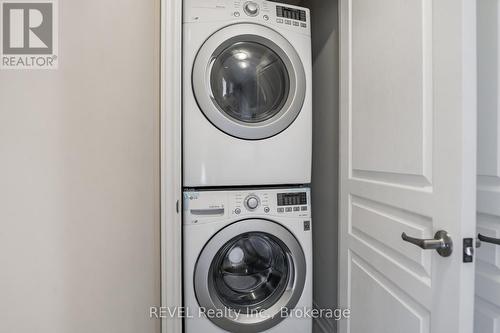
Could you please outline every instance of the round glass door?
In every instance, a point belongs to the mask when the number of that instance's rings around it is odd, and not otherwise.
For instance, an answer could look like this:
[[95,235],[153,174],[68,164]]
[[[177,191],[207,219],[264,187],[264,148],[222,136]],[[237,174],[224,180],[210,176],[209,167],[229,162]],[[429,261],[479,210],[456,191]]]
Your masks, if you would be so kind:
[[289,261],[290,255],[288,248],[272,235],[254,232],[240,235],[234,238],[221,248],[215,256],[210,269],[209,278],[217,296],[226,307],[247,312],[266,309],[273,305],[282,295],[291,277],[291,272],[289,268],[294,263]]
[[195,58],[192,74],[192,83],[194,96],[201,111],[214,126],[229,135],[240,138],[254,140],[269,138],[279,133],[292,124],[299,114],[304,103],[306,90],[305,73],[302,62],[296,50],[282,35],[269,28],[253,24],[243,23],[229,26],[217,31],[205,41]]
[[299,243],[292,233],[278,223],[261,219],[248,219],[235,222],[221,230],[210,239],[202,250],[196,264],[194,275],[194,289],[200,307],[217,312],[221,311],[239,314],[220,317],[209,317],[213,323],[230,332],[258,332],[271,328],[284,319],[282,309],[293,309],[299,300],[304,289],[306,270],[305,256]]
[[253,42],[236,42],[225,49],[215,58],[210,75],[210,87],[215,101],[223,112],[237,121],[248,123],[257,123],[265,121],[275,116],[282,108],[288,98],[290,81],[286,66],[279,56],[271,49],[261,44]]

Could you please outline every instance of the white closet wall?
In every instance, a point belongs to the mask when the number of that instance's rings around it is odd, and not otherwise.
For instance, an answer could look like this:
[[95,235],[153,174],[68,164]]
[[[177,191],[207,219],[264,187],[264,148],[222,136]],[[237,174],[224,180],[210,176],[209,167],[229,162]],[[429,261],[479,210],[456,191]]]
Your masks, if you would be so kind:
[[59,69],[54,71],[0,71],[0,332],[37,333],[151,333],[160,332],[160,321],[149,319],[149,306],[160,304],[160,240],[159,121],[159,0],[85,0],[59,0]]

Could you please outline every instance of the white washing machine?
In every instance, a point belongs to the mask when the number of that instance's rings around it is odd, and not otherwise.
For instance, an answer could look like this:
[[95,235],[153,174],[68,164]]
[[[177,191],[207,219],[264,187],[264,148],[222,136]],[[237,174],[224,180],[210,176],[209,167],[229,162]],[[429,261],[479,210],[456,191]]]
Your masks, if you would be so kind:
[[185,328],[185,333],[215,333],[228,332],[251,333],[264,331],[275,333],[310,333],[312,329],[312,319],[301,314],[312,308],[312,247],[310,201],[310,189],[301,187],[246,190],[194,191],[184,192],[184,209],[183,236]]
[[194,187],[282,184],[305,184],[310,182],[311,172],[312,137],[311,74],[311,53],[310,18],[309,9],[260,0],[184,0],[183,43],[184,47],[183,98],[183,130],[184,186]]

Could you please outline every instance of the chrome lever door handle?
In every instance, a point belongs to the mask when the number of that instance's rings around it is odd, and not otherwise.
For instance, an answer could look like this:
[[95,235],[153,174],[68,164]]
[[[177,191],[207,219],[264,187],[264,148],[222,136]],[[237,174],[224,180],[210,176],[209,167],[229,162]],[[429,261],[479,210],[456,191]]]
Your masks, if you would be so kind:
[[405,241],[413,244],[425,250],[436,250],[441,256],[446,257],[451,256],[453,249],[453,243],[451,238],[447,232],[443,230],[440,230],[435,234],[434,239],[421,239],[408,236],[407,234],[403,232],[401,237]]
[[479,234],[478,235],[478,239],[482,242],[489,243],[497,245],[500,245],[500,239],[486,236]]

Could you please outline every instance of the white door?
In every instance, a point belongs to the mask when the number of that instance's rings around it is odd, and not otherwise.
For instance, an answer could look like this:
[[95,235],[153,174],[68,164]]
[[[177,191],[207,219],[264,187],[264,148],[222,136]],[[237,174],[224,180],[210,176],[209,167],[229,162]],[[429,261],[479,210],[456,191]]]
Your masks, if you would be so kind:
[[[463,263],[463,238],[475,238],[476,136],[475,0],[340,0],[341,76],[341,164],[339,262],[339,306],[351,308],[351,318],[339,323],[339,333],[471,333],[473,328],[474,263]],[[446,258],[434,250],[425,250],[402,239],[402,234],[423,239],[432,239],[438,230],[445,230],[453,240],[453,252]]]
[[[477,229],[480,234],[489,237],[500,238],[500,109],[499,100],[500,92],[499,85],[500,73],[499,69],[500,7],[500,0],[479,0],[478,5],[478,138],[478,214],[477,218],[478,224]],[[475,321],[474,333],[500,333],[500,246],[482,242],[481,246],[477,251],[476,282]]]

